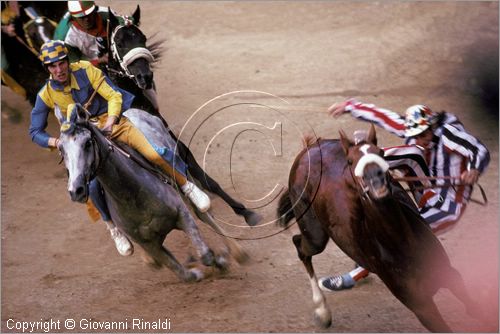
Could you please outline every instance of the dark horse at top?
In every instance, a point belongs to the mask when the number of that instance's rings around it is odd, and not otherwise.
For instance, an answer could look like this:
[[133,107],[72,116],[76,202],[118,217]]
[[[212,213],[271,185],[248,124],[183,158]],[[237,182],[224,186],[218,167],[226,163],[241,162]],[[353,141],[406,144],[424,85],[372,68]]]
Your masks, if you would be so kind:
[[109,57],[107,70],[110,77],[118,86],[136,95],[132,106],[146,111],[160,118],[172,137],[177,141],[177,155],[187,164],[189,174],[200,183],[203,188],[219,196],[232,208],[235,213],[244,217],[247,224],[251,226],[258,224],[262,217],[253,211],[248,209],[241,203],[235,200],[225,192],[215,180],[205,173],[187,146],[175,136],[160,113],[158,107],[151,66],[158,60],[161,53],[160,47],[161,42],[153,43],[147,47],[147,38],[138,27],[140,20],[140,7],[139,5],[131,17],[118,18],[109,10],[109,27],[108,31]]
[[67,9],[67,2],[31,1],[20,2],[21,7],[20,16],[13,21],[16,33],[16,37],[11,37],[6,34],[2,33],[2,47],[9,65],[6,73],[20,85],[24,90],[25,97],[32,106],[35,103],[37,94],[45,82],[47,77],[47,73],[42,66],[38,57],[39,48],[45,42],[52,39],[55,28],[54,21],[58,21]]
[[477,316],[479,311],[467,292],[462,278],[458,271],[452,267],[444,248],[418,213],[407,193],[391,177],[381,149],[376,146],[377,140],[373,125],[366,139],[355,144],[341,132],[339,140],[320,140],[310,145],[298,154],[290,171],[288,191],[281,196],[278,212],[281,225],[286,226],[295,217],[301,233],[293,236],[293,242],[309,276],[315,305],[315,315],[322,326],[331,326],[331,315],[323,294],[318,285],[312,263],[312,256],[323,252],[330,238],[337,244],[342,251],[363,267],[378,275],[395,297],[411,310],[428,330],[435,332],[451,332],[450,327],[446,324],[432,298],[441,287],[449,289],[464,304],[469,315]]

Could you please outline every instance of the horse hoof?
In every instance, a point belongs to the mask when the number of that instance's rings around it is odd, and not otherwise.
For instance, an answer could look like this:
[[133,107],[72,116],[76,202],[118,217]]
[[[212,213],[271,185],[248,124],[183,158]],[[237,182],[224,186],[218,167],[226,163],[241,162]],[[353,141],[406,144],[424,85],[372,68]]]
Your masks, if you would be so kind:
[[201,281],[204,277],[204,275],[202,271],[200,269],[196,268],[192,268],[187,271],[187,273],[185,281],[188,282],[197,282]]
[[229,263],[224,255],[219,255],[215,257],[215,264],[218,269],[223,272],[224,272],[228,271],[229,267]]
[[188,268],[193,268],[197,265],[198,261],[197,261],[196,257],[191,254],[189,254],[186,260],[183,265]]
[[260,222],[263,218],[262,215],[259,214],[253,211],[248,211],[250,212],[244,215],[247,225],[251,226],[255,226],[260,223]]
[[314,320],[317,326],[318,326],[324,329],[331,327],[332,323],[331,313],[327,310],[316,309],[314,313]]
[[214,255],[214,254],[210,249],[207,253],[203,254],[202,258],[201,256],[202,263],[206,266],[211,266],[213,265],[215,260]]

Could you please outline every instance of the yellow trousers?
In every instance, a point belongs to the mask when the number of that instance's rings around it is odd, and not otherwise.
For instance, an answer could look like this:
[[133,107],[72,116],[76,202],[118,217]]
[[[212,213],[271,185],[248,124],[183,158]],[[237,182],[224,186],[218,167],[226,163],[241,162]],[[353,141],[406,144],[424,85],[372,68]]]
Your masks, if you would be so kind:
[[[163,159],[149,142],[140,130],[137,129],[126,117],[122,116],[117,124],[114,125],[112,130],[111,139],[115,139],[126,144],[136,150],[148,160],[161,168],[169,175],[174,178],[175,182],[180,186],[183,186],[187,181],[186,177],[174,169],[168,162]],[[107,113],[98,117],[98,126],[100,129],[104,127],[107,119]]]

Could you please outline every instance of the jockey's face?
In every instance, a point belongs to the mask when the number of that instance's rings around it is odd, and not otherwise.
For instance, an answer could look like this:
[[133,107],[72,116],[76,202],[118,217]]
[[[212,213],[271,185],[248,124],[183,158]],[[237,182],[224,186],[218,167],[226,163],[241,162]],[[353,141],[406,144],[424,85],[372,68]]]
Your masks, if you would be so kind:
[[433,134],[432,127],[429,127],[428,129],[416,136],[415,135],[416,143],[416,144],[425,148],[429,148],[433,138]]
[[95,12],[92,13],[86,16],[78,18],[74,18],[77,22],[83,29],[88,30],[93,29],[96,25],[96,19],[97,13]]
[[69,77],[69,66],[67,58],[59,61],[52,63],[47,66],[48,70],[52,76],[52,79],[57,81],[63,84],[67,84]]

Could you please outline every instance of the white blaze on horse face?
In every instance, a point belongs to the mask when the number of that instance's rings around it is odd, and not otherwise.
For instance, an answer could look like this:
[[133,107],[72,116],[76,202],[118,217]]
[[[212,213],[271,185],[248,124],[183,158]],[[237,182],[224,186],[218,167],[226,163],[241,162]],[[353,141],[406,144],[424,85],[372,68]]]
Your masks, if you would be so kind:
[[44,42],[44,43],[49,41],[50,39],[46,34],[45,27],[41,25],[39,25],[37,29],[38,29],[39,36],[41,37]]
[[88,137],[87,138],[79,136],[67,136],[64,141],[64,159],[65,165],[68,171],[68,191],[71,192],[75,191],[81,184],[82,180],[86,181],[87,178],[85,173],[87,170],[85,153],[83,148]]
[[384,173],[389,169],[388,163],[381,157],[375,154],[367,152],[371,145],[365,144],[358,149],[363,153],[363,155],[356,165],[354,173],[356,177],[363,177],[365,168],[367,164],[373,163],[377,164],[381,168]]

